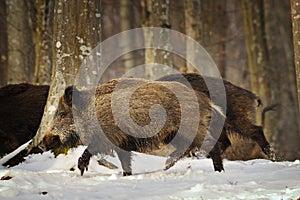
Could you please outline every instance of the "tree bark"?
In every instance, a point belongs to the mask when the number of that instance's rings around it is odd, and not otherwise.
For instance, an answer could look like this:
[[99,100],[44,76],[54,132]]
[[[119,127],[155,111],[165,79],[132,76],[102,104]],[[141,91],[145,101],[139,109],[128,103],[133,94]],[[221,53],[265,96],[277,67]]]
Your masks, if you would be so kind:
[[[131,12],[132,8],[132,2],[129,0],[124,0],[120,1],[120,15],[121,23],[120,21],[121,31],[126,31],[131,29],[132,27],[133,17],[133,13]],[[127,53],[127,54],[123,56],[123,61],[126,71],[130,70],[133,66],[134,64],[134,60],[132,53]],[[126,48],[123,49],[126,50],[134,43],[134,38],[128,38],[127,40],[123,40],[121,46]]]
[[229,25],[228,20],[227,11],[226,13],[227,0],[217,1],[204,0],[200,2],[200,29],[201,33],[199,43],[204,47],[214,60],[219,70],[222,77],[225,77],[226,61],[226,44],[227,30]]
[[0,87],[5,85],[7,81],[7,63],[8,55],[7,48],[8,50],[7,37],[7,31],[6,12],[6,2],[4,1],[0,1],[0,28],[1,26],[0,33],[0,74]]
[[[145,62],[146,66],[145,73],[145,77],[150,80],[155,80],[160,76],[164,74],[168,74],[169,67],[173,66],[172,65],[172,56],[169,51],[172,47],[171,46],[170,38],[166,30],[162,30],[160,35],[161,39],[159,40],[163,42],[162,46],[167,50],[145,49]],[[142,3],[143,12],[142,16],[143,18],[142,23],[143,27],[152,27],[171,28],[169,17],[169,0],[143,0]],[[144,31],[144,38],[146,46],[151,46],[153,38],[153,33],[150,31]],[[150,63],[161,64],[160,66],[155,65],[153,66],[146,65]]]
[[298,110],[300,110],[300,0],[291,0],[291,15],[292,19],[293,35],[294,52],[295,66],[296,75],[297,85],[298,103]]
[[[248,65],[250,73],[251,85],[252,91],[261,97],[264,101],[266,105],[270,104],[270,90],[269,85],[267,81],[269,75],[267,66],[269,57],[268,56],[268,50],[266,41],[266,37],[264,27],[264,15],[263,0],[252,1],[250,0],[243,0],[242,3],[244,26],[245,39],[247,51],[248,59]],[[259,112],[256,117],[257,122],[260,122],[261,120]]]
[[[278,101],[280,105],[276,110],[276,112],[268,113],[267,116],[272,124],[272,125],[277,130],[272,132],[272,140],[276,145],[281,156],[288,160],[293,160],[300,157],[300,149],[299,145],[300,137],[300,118],[298,110],[294,108],[297,107],[297,97],[296,93],[297,89],[296,84],[294,63],[291,55],[293,54],[293,46],[291,25],[290,2],[286,0],[280,2],[269,0],[264,0],[265,18],[267,19],[265,25],[267,43],[269,54],[269,63],[271,68],[269,73],[271,74],[270,79],[270,83],[272,102]],[[277,42],[279,37],[282,42]]]
[[[101,1],[92,0],[86,1],[81,1],[76,3],[69,1],[59,0],[55,2],[54,11],[53,49],[53,56],[52,61],[53,65],[50,89],[48,98],[43,117],[38,131],[34,138],[30,148],[37,146],[41,142],[46,131],[51,125],[59,100],[63,93],[66,86],[73,85],[77,71],[80,66],[82,61],[88,56],[91,55],[91,52],[101,39],[101,28],[100,17]],[[82,80],[89,82],[90,77],[86,77],[88,80]],[[93,69],[86,69],[88,71]],[[68,137],[63,135],[62,135],[62,137]]]
[[13,83],[30,82],[31,74],[30,74],[34,66],[34,51],[32,37],[32,31],[29,22],[30,19],[28,6],[26,1],[10,0],[6,0],[7,20],[8,46],[8,62],[7,79],[8,83]]
[[36,51],[35,61],[34,83],[41,84],[50,84],[50,80],[52,67],[52,43],[53,29],[54,5],[54,1],[37,0],[35,3],[36,11],[37,11],[36,16],[35,38],[35,53]]
[[[187,35],[196,41],[200,42],[201,39],[200,34],[201,29],[200,20],[200,0],[185,0],[184,3],[185,23],[185,31],[186,35]],[[195,56],[198,56],[194,46],[187,44],[186,50],[187,60],[191,61],[192,63],[196,59]],[[186,68],[185,72],[196,72],[195,68],[188,62],[186,64]]]
[[[273,12],[278,7],[282,7],[281,3],[275,7],[275,1],[261,0],[254,1],[250,0],[243,0],[242,4],[244,24],[244,29],[251,83],[252,90],[262,99],[265,106],[277,103],[279,105],[275,112],[271,112],[267,114],[265,122],[265,132],[268,139],[272,143],[275,148],[276,152],[282,159],[293,160],[299,156],[299,113],[292,108],[295,106],[295,83],[294,72],[290,63],[285,55],[289,55],[283,50],[290,42],[286,40],[281,42],[286,46],[279,46],[283,45],[278,43],[278,23],[272,23],[272,19],[277,17],[273,15],[283,11]],[[261,123],[261,109],[257,114],[257,123]]]

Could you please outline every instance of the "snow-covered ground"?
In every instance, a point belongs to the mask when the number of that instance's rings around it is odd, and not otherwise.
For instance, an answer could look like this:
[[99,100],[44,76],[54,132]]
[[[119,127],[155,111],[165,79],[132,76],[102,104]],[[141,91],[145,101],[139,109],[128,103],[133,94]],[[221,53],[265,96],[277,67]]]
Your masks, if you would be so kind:
[[[97,157],[93,157],[90,163],[89,171],[82,176],[76,166],[78,158],[84,150],[84,146],[69,150],[68,155],[60,155],[55,158],[51,152],[29,156],[25,162],[12,168],[0,167],[0,178],[10,180],[0,180],[0,199],[85,199],[204,199],[292,199],[296,200],[300,198],[300,161],[288,162],[272,162],[267,160],[231,161],[224,160],[225,173],[213,172],[212,160],[208,159],[195,159],[187,158],[180,161],[173,167],[166,171],[162,170],[166,158],[135,153],[133,153],[133,176],[123,177],[118,159],[113,157],[108,157],[108,160],[119,166],[119,169],[108,169],[97,164]],[[0,165],[7,160],[9,156],[0,159]],[[69,171],[72,167],[76,171]]]

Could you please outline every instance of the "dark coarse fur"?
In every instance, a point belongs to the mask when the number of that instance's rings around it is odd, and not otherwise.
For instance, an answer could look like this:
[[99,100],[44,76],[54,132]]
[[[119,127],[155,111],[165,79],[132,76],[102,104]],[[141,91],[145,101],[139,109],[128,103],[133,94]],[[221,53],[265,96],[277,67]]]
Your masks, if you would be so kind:
[[227,159],[230,160],[242,160],[261,159],[265,159],[267,158],[265,154],[261,151],[261,149],[258,145],[258,144],[251,140],[244,137],[239,136],[238,134],[233,133],[228,135],[228,136],[230,140],[231,144],[222,155],[222,157]]
[[[247,90],[237,86],[223,79],[227,100],[226,122],[231,125],[231,130],[241,136],[241,137],[248,138],[254,141],[259,145],[261,149],[269,158],[273,159],[272,151],[269,144],[264,135],[263,128],[262,126],[258,126],[254,124],[255,111],[257,106],[261,105],[261,101],[256,95],[251,92]],[[166,76],[157,80],[160,81],[176,81],[185,84],[187,82],[191,85],[194,90],[205,93],[209,97],[210,94],[207,86],[205,81],[209,82],[213,89],[217,90],[216,82],[216,78],[210,77],[205,77],[205,79],[200,75],[196,73],[185,73],[181,74],[175,74]],[[222,151],[225,151],[228,146],[224,145]],[[212,102],[217,105],[220,105],[220,102]],[[218,91],[213,94],[218,95]]]
[[34,85],[28,84],[22,83],[24,84],[17,84],[9,85],[5,86],[0,89],[0,105],[1,103],[0,112],[0,146],[1,144],[0,153],[0,157],[14,150],[21,145],[32,139],[36,132],[38,128],[42,117],[45,104],[48,96],[49,86],[45,85]]
[[[192,113],[195,108],[200,109],[200,117],[190,116],[183,118],[185,124],[182,140],[188,140],[189,134],[196,131],[191,129],[193,123],[198,125],[196,137],[191,139],[189,149],[200,148],[206,135],[212,133],[209,138],[214,141],[211,152],[207,152],[213,160],[215,170],[219,171],[223,170],[223,166],[220,153],[218,137],[213,134],[218,131],[209,126],[213,115],[218,115],[214,120],[224,119],[223,114],[213,106],[208,98],[202,93],[196,92],[177,82],[150,82],[143,79],[122,79],[116,79],[97,87],[94,97],[82,104],[77,103],[75,99],[73,99],[74,112],[76,113],[77,107],[85,108],[88,111],[95,109],[97,119],[104,133],[104,136],[95,125],[94,121],[89,118],[88,112],[80,112],[83,120],[78,123],[83,124],[83,129],[80,129],[81,134],[92,138],[87,149],[79,159],[78,166],[82,173],[86,170],[91,156],[97,153],[107,153],[113,149],[117,152],[125,175],[131,175],[130,151],[135,151],[147,153],[157,150],[169,143],[176,135],[182,122],[181,119],[181,109],[186,109],[185,112]],[[144,127],[149,124],[151,120],[149,114],[150,107],[156,104],[162,105],[166,112],[166,121],[162,128],[154,136],[148,137],[136,137],[132,135],[136,130],[132,128],[127,121],[116,122],[113,115],[111,105],[112,96],[114,93],[117,102],[124,101],[129,89],[141,83],[143,84],[130,96],[129,109],[125,110],[130,113],[131,119],[139,126]],[[56,115],[56,122],[47,135],[48,138],[54,135],[61,130],[65,131],[74,124],[71,114],[72,93],[76,92],[79,97],[85,99],[84,91],[73,90],[74,88],[70,87],[66,89],[64,96],[60,100],[60,105]],[[181,156],[175,154],[171,154],[170,167]],[[118,90],[114,90],[117,84],[121,84],[122,88]],[[174,89],[179,92],[175,95],[170,91]],[[154,110],[153,116],[162,114]],[[179,104],[178,94],[184,105]],[[135,133],[138,134],[147,134],[148,128],[144,133]],[[66,123],[66,117],[71,119]],[[191,97],[196,94],[196,99]],[[123,130],[119,129],[122,124]],[[125,126],[126,133],[123,132]],[[180,148],[180,143],[176,148]]]

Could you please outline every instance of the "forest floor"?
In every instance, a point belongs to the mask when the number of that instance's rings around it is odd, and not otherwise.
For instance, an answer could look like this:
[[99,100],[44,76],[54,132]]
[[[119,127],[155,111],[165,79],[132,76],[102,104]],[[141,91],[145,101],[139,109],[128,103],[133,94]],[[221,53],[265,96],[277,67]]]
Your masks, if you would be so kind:
[[[68,155],[59,155],[56,159],[51,152],[46,152],[42,154],[31,155],[22,163],[17,166],[10,168],[0,167],[0,199],[31,199],[140,199],[251,199],[272,199],[276,200],[283,199],[300,199],[300,161],[288,162],[272,162],[268,160],[259,159],[247,161],[232,161],[224,160],[225,173],[214,172],[211,159],[204,158],[200,159],[185,158],[181,160],[168,170],[162,171],[166,158],[136,153],[133,153],[133,159],[132,166],[134,176],[122,177],[119,160],[114,157],[107,157],[108,160],[118,166],[118,169],[109,169],[102,166],[98,165],[96,156],[92,157],[88,171],[82,176],[76,166],[78,158],[84,150],[83,146],[70,150]],[[0,164],[4,163],[12,154],[0,159]],[[72,171],[69,169],[76,169]]]

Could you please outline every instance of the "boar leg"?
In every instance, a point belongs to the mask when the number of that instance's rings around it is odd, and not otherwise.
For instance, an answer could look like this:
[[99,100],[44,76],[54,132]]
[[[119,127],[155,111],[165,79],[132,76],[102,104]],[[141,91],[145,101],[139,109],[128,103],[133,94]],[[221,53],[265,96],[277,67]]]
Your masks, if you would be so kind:
[[117,150],[117,153],[122,166],[123,172],[123,176],[127,176],[132,175],[131,164],[131,152],[123,150]]
[[214,167],[215,172],[216,171],[220,171],[218,172],[224,171],[223,164],[221,156],[220,148],[219,144],[220,146],[219,141],[210,152],[209,155],[212,159]]
[[81,177],[86,169],[87,172],[88,171],[88,167],[90,159],[92,155],[86,148],[84,152],[78,160],[78,167],[81,172]]
[[231,143],[226,133],[222,132],[218,140],[220,143],[220,152],[221,154],[225,152],[228,147],[231,146]]
[[253,125],[251,133],[249,135],[250,138],[257,143],[265,154],[272,160],[274,160],[274,153],[269,143],[266,139],[264,134],[263,129],[261,126],[257,126]]
[[171,155],[167,160],[165,164],[164,170],[168,170],[170,168],[175,165],[175,163],[181,158],[176,157]]

